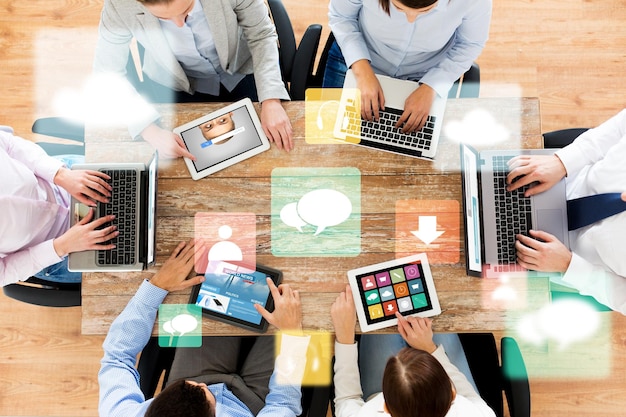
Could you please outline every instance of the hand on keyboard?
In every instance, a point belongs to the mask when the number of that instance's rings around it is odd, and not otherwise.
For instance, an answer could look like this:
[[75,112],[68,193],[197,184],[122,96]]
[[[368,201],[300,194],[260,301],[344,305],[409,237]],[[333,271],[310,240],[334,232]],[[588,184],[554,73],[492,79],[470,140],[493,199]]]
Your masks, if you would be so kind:
[[87,215],[61,236],[53,240],[53,246],[57,254],[62,257],[70,253],[88,250],[109,250],[115,248],[115,244],[107,243],[119,235],[116,226],[101,227],[114,220],[115,216],[104,216],[96,220],[92,221],[94,214],[94,210],[92,207]]
[[530,237],[519,234],[516,236],[517,240],[515,246],[517,253],[517,258],[519,265],[527,269],[544,272],[556,272],[565,273],[572,259],[572,254],[563,243],[562,243],[554,236],[548,233],[542,231],[530,230]]
[[372,68],[367,60],[360,60],[351,65],[357,84],[357,88],[359,89],[361,98],[361,118],[369,121],[374,120],[378,120],[380,110],[384,110],[385,106],[385,100],[381,85]]
[[526,198],[549,189],[566,176],[566,170],[560,159],[555,155],[521,155],[513,158],[508,162],[510,172],[507,176],[507,190],[512,191],[526,185],[530,185],[528,189],[525,193]]
[[401,128],[404,133],[417,131],[422,129],[426,122],[436,95],[436,92],[429,86],[425,84],[421,84],[407,99],[405,102],[404,111],[397,123],[395,128]]
[[96,202],[107,203],[111,193],[112,187],[107,181],[111,178],[104,173],[98,171],[86,170],[72,170],[62,167],[57,172],[54,178],[54,183],[68,191],[72,196],[85,205],[93,207]]

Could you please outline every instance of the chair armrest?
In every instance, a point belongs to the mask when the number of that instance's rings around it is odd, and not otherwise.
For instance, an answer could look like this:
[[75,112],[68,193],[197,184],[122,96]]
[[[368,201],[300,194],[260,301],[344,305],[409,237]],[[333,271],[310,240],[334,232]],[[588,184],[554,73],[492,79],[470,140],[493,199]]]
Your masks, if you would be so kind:
[[531,408],[530,391],[527,372],[521,352],[517,343],[513,338],[507,337],[503,337],[501,341],[502,369],[503,384],[509,410],[511,417],[530,417]]
[[313,78],[313,68],[321,35],[322,27],[320,24],[311,24],[307,29],[304,34],[296,51],[291,76],[289,92],[292,100],[304,100],[306,90]]

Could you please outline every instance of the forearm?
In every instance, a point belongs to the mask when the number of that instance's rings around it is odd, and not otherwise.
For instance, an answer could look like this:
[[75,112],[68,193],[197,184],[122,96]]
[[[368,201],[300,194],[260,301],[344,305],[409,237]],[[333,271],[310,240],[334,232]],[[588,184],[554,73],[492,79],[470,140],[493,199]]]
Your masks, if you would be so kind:
[[18,281],[24,281],[36,273],[51,265],[59,262],[63,259],[57,255],[54,249],[52,240],[48,240],[32,247],[12,253],[3,258],[0,258],[0,282],[2,287]]
[[335,357],[334,374],[335,396],[334,402],[337,417],[346,417],[355,415],[364,404],[362,391],[360,383],[360,375],[358,365],[358,347],[356,343],[347,345],[345,344],[335,343]]

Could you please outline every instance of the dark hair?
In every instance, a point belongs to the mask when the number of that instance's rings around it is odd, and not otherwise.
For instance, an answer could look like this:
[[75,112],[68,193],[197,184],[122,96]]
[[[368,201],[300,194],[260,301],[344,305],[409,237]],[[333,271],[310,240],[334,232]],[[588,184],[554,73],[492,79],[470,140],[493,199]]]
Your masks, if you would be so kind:
[[172,3],[175,0],[137,0],[138,2],[143,4],[146,5],[168,4]]
[[205,391],[202,387],[190,384],[185,379],[180,379],[170,384],[157,395],[152,402],[145,413],[145,417],[215,417],[215,409],[209,402],[206,397]]
[[382,381],[382,390],[387,409],[392,417],[444,417],[449,409],[453,400],[453,390],[452,383],[443,366],[430,354],[424,351],[407,347],[399,351],[397,355],[390,358],[387,362]]
[[[424,8],[430,6],[439,0],[398,0],[401,4],[407,7],[414,9],[419,9]],[[383,10],[389,15],[390,13],[390,4],[391,0],[379,0],[379,4]]]

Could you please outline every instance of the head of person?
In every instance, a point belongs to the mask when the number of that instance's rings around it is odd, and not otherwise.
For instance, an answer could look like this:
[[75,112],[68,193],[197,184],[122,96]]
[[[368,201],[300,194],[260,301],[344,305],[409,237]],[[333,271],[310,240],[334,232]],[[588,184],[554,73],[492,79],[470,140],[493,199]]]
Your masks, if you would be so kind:
[[448,411],[456,395],[452,382],[442,365],[430,354],[424,351],[406,347],[388,360],[383,376],[382,387],[386,411],[393,417],[444,417]]
[[157,395],[149,406],[145,413],[145,417],[215,417],[215,399],[205,384],[180,379],[170,384]]
[[427,12],[436,7],[438,0],[379,0],[379,3],[382,8],[389,16],[391,4],[398,10],[406,14],[409,22],[413,22],[418,16]]
[[[235,130],[235,124],[232,118],[233,113],[230,112],[219,117],[199,125],[199,127],[204,138],[208,141],[212,140]],[[214,143],[217,145],[223,144],[229,141],[234,136],[231,136]]]
[[136,0],[140,3],[153,15],[158,18],[164,20],[169,20],[176,24],[179,28],[183,26],[188,14],[190,13],[194,6],[196,0]]

